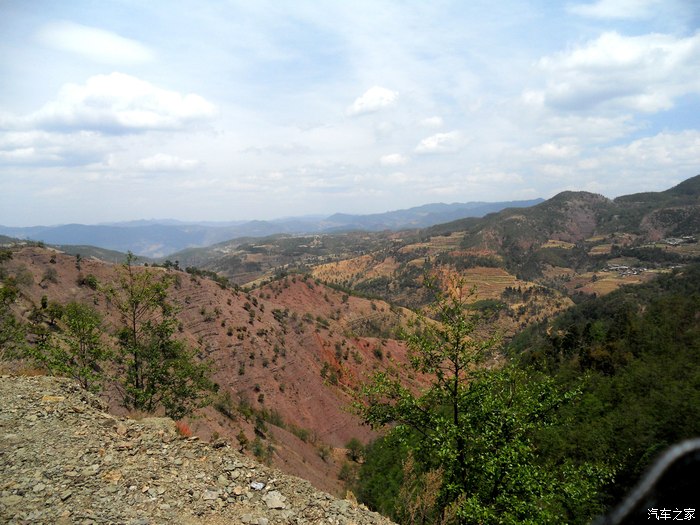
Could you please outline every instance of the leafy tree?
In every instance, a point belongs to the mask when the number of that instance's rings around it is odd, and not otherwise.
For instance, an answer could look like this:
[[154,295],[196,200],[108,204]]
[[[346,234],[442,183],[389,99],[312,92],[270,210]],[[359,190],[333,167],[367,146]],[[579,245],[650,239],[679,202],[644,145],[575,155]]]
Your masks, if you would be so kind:
[[86,389],[95,392],[100,391],[103,378],[102,367],[103,363],[111,354],[102,340],[103,328],[101,315],[88,305],[72,302],[61,309],[60,317],[62,330],[56,333],[46,333],[37,346],[32,349],[32,354],[52,372],[74,378]]
[[177,328],[176,307],[168,301],[167,293],[173,279],[170,275],[139,268],[135,267],[136,257],[130,252],[120,270],[118,287],[111,290],[109,294],[121,317],[121,325],[118,330],[118,365],[122,372],[122,396],[125,407],[152,412],[161,405],[168,416],[179,419],[187,415],[195,408],[209,402],[208,393],[215,391],[217,386],[209,379],[209,366],[197,361],[197,352],[174,338]]
[[552,320],[521,333],[511,343],[510,352],[523,361],[541,368],[564,384],[579,383],[582,375],[586,378],[580,402],[562,408],[562,416],[568,419],[568,425],[544,430],[538,438],[540,452],[555,461],[565,458],[591,462],[604,460],[616,464],[615,480],[601,491],[607,504],[614,504],[633,488],[657,455],[674,443],[700,435],[700,308],[700,265],[685,267],[642,285],[624,287],[603,297],[587,300]]
[[391,433],[381,437],[365,447],[365,460],[360,469],[357,484],[354,490],[359,500],[372,509],[392,518],[398,522],[400,518],[397,507],[400,491],[404,481],[402,465],[408,456],[408,449],[417,443],[407,443],[405,432],[400,440],[398,434]]
[[8,277],[2,280],[0,284],[0,360],[13,358],[21,354],[24,346],[25,336],[25,330],[23,326],[16,318],[11,308],[12,304],[16,301],[19,295],[19,289],[16,282],[13,278]]
[[13,277],[3,264],[13,259],[12,251],[7,249],[0,249],[0,360],[16,358],[23,354],[25,347],[26,330],[22,323],[15,317],[12,306],[20,296],[20,286],[30,284],[26,282],[27,269],[18,270]]
[[[557,523],[568,520],[577,512],[594,512],[598,509],[588,504],[594,500],[598,486],[607,479],[607,470],[589,467],[579,468],[568,464],[554,468],[539,459],[534,438],[538,430],[554,423],[557,408],[575,397],[576,392],[560,392],[551,379],[533,377],[511,366],[489,367],[486,362],[499,346],[499,339],[488,332],[481,313],[468,309],[466,296],[457,285],[451,293],[436,292],[433,313],[436,321],[423,319],[421,326],[407,337],[413,371],[430,375],[432,384],[424,393],[417,394],[402,386],[400,381],[383,372],[376,374],[373,381],[362,389],[361,401],[356,405],[365,421],[374,427],[394,425],[393,434],[398,435],[408,447],[416,464],[412,473],[417,491],[403,491],[405,497],[422,497],[420,505],[403,505],[411,511],[402,517],[403,521],[477,523]],[[424,487],[436,487],[436,480],[440,481],[438,493],[427,500]],[[425,501],[430,501],[432,509],[426,508]]]

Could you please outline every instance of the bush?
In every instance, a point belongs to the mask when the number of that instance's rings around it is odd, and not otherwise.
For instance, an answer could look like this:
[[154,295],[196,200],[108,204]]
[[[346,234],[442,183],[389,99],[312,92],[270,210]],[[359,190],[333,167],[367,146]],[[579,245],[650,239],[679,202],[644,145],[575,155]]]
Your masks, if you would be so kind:
[[348,458],[355,462],[359,462],[363,458],[364,454],[364,446],[357,438],[353,438],[346,443],[347,454]]

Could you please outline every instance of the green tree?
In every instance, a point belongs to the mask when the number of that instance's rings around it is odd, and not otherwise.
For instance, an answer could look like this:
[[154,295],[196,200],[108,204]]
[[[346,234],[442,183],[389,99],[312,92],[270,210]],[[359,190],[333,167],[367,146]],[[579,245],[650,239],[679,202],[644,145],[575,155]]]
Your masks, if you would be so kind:
[[26,348],[26,332],[25,327],[16,317],[11,307],[20,296],[20,286],[27,283],[18,270],[16,275],[12,276],[4,264],[13,259],[12,251],[8,249],[0,249],[0,360],[13,359],[21,356]]
[[14,279],[9,277],[1,280],[0,287],[0,360],[15,358],[22,354],[25,346],[25,329],[21,322],[17,320],[12,310],[12,306],[19,296],[19,289]]
[[101,390],[103,378],[103,364],[110,354],[109,350],[102,340],[103,334],[103,321],[101,315],[88,305],[72,302],[61,309],[61,331],[54,333],[45,333],[38,345],[32,349],[32,354],[52,372],[74,378],[86,389],[95,392]]
[[[422,498],[421,506],[426,501],[434,502],[432,511],[404,502],[405,509],[414,509],[401,520],[410,522],[420,515],[420,522],[495,523],[556,523],[569,520],[572,507],[577,512],[595,497],[597,488],[606,478],[606,471],[592,468],[583,469],[568,465],[553,468],[538,457],[534,436],[538,430],[554,423],[557,408],[575,397],[575,392],[560,392],[550,378],[534,378],[511,366],[497,367],[487,361],[499,347],[499,339],[488,331],[483,313],[468,309],[469,294],[463,294],[461,286],[453,286],[453,293],[436,292],[432,312],[433,320],[423,318],[420,324],[407,338],[412,369],[432,377],[430,387],[419,395],[403,386],[399,380],[381,371],[362,390],[357,407],[365,422],[375,427],[390,425],[406,445],[416,465],[412,474],[417,490],[407,489],[404,494]],[[422,487],[435,487],[435,479],[440,479],[438,494],[430,499]]]
[[364,447],[361,441],[354,437],[346,443],[347,454],[348,458],[355,462],[359,462],[363,458],[364,454]]
[[122,394],[124,405],[130,408],[152,412],[161,405],[168,416],[179,419],[190,413],[193,409],[209,402],[209,393],[216,391],[216,386],[209,378],[209,368],[206,363],[199,362],[196,350],[189,349],[183,342],[174,338],[178,326],[177,309],[168,299],[168,290],[172,282],[172,276],[158,271],[136,268],[136,256],[130,252],[121,268],[117,287],[109,292],[111,301],[115,304],[121,317],[121,325],[118,330],[118,365],[122,373]]

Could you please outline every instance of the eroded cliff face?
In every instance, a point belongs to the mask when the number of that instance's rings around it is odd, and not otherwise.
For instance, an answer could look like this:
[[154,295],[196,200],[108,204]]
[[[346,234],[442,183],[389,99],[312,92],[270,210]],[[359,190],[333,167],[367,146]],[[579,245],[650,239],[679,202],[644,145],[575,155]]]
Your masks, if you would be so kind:
[[351,501],[338,499],[316,490],[307,482],[261,465],[235,451],[225,442],[204,443],[195,438],[185,438],[179,435],[173,421],[165,418],[148,418],[138,421],[109,415],[98,398],[84,391],[72,380],[42,376],[34,377],[1,376],[0,384],[0,522],[12,524],[36,523],[83,524],[217,524],[391,524],[388,520]]

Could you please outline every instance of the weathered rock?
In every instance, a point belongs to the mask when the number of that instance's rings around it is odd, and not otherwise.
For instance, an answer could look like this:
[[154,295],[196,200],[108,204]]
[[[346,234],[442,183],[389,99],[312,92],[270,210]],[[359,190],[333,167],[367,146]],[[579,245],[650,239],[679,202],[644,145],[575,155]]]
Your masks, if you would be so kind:
[[339,500],[316,490],[307,482],[255,463],[227,446],[214,447],[194,439],[177,438],[172,421],[164,418],[147,418],[139,422],[102,413],[103,403],[70,380],[45,377],[4,377],[0,378],[0,508],[0,524],[55,523],[62,525],[116,523],[135,525],[181,524],[188,525],[225,525],[242,522],[251,525],[314,524],[391,524],[388,520],[350,501]]
[[269,509],[285,509],[285,502],[286,498],[278,491],[274,490],[269,492],[263,496],[263,500],[266,504]]

